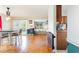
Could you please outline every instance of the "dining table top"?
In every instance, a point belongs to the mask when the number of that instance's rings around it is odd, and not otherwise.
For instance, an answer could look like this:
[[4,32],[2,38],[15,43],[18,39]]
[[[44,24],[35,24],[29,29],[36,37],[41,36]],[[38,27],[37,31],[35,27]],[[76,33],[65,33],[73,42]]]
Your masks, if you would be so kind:
[[3,30],[1,31],[0,32],[17,32],[19,30]]

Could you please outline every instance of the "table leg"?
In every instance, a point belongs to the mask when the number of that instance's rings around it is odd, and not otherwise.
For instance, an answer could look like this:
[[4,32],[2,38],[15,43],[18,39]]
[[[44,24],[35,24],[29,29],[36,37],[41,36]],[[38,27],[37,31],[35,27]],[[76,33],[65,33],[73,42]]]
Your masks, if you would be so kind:
[[8,32],[8,44],[10,44],[10,34]]
[[9,44],[12,44],[11,33],[12,32],[8,33],[9,39],[8,40]]
[[10,44],[13,44],[12,33],[10,31]]

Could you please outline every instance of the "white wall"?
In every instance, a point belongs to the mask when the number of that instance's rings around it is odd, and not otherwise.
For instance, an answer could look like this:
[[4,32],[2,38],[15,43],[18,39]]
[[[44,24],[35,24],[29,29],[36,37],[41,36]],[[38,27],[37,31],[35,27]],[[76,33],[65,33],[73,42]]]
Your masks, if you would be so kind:
[[62,5],[62,16],[67,16],[67,5]]
[[44,17],[45,17],[49,14],[47,13],[48,11],[48,5],[0,5],[0,12],[6,15],[6,13],[5,13],[7,9],[6,7],[10,7],[11,16],[25,17],[41,17],[39,18]]
[[56,12],[55,14],[56,10],[55,12],[55,7],[56,6],[52,5],[50,7],[49,5],[48,17],[48,31],[53,32],[51,33],[55,34],[55,30],[56,18]]
[[78,46],[79,46],[79,6],[75,5],[77,6],[68,6],[68,15],[67,13],[68,17],[68,33],[67,36],[68,34],[67,39],[68,41]]
[[[49,5],[48,16],[48,31],[52,32],[56,37],[56,6],[52,5],[50,7]],[[55,51],[56,49],[56,39],[55,37],[54,41]]]

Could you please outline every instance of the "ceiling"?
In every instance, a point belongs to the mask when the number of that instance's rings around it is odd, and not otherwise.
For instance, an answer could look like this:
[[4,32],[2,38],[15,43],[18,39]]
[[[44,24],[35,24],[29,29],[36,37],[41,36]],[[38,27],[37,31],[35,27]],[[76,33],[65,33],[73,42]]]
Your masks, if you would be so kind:
[[48,15],[48,6],[46,5],[0,5],[0,13],[5,14],[7,13],[5,13],[7,9],[6,8],[6,7],[10,7],[11,16],[24,17],[47,17]]

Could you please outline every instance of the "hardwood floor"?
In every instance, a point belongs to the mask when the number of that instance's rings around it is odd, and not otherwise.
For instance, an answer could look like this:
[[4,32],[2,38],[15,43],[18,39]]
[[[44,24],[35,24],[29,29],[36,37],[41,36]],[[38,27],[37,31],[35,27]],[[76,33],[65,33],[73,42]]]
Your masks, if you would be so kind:
[[30,42],[28,48],[28,52],[37,53],[49,53],[53,50],[50,48],[49,48],[48,44],[49,45],[48,43],[47,36],[46,34],[39,34],[37,35],[29,35],[28,38]]
[[[28,42],[28,48],[26,49],[28,53],[51,53],[52,52],[52,48],[49,47],[47,36],[46,34],[38,34],[36,35],[29,35],[27,36]],[[7,44],[0,46],[0,52],[3,53],[15,53],[19,52],[20,49],[19,49],[12,45],[8,45]]]
[[19,49],[12,45],[6,45],[8,44],[4,45],[1,45],[0,48],[0,53],[16,53],[20,50]]

